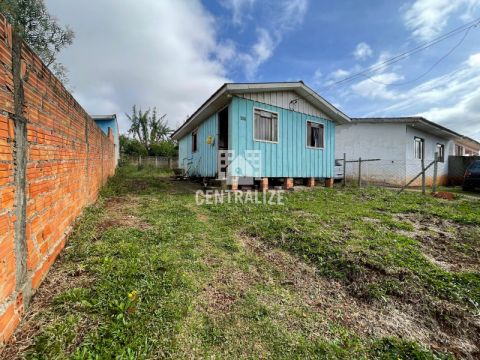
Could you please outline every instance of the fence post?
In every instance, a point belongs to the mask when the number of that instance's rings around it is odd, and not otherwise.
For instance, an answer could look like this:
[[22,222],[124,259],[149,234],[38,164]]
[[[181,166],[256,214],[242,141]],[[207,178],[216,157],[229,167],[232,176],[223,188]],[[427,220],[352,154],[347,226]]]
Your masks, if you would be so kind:
[[172,164],[171,159],[172,161],[171,157],[168,157],[168,165],[169,169],[172,169]]
[[438,162],[438,152],[435,152],[434,157],[434,161],[433,178],[432,189],[432,193],[436,193],[437,189],[437,180]]
[[361,187],[361,166],[362,160],[360,156],[358,163],[359,161],[358,176],[358,187]]
[[158,168],[158,156],[155,156],[155,168]]
[[423,153],[421,161],[422,175],[422,194],[425,195],[426,193],[426,177],[425,166],[424,155]]
[[343,185],[345,188],[346,184],[346,153],[344,153],[343,156]]

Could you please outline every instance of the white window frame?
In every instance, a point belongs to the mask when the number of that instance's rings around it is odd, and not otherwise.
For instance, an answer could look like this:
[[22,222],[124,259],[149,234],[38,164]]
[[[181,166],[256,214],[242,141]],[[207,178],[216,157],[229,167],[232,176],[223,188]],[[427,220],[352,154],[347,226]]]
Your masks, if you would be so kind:
[[[272,111],[257,107],[253,107],[253,122],[252,126],[253,136],[254,141],[260,142],[264,142],[269,143],[278,144],[280,139],[280,117],[278,112]],[[255,138],[255,125],[256,119],[255,112],[256,110],[261,111],[268,112],[274,114],[276,114],[277,118],[277,141],[272,141],[260,139]]]
[[[438,162],[444,163],[445,161],[445,145],[440,143],[437,143],[436,146],[436,151],[438,154]],[[440,155],[439,148],[442,148],[442,153],[440,157]]]
[[[305,123],[306,129],[305,127],[306,135],[305,133],[306,139],[306,146],[308,149],[323,150],[324,150],[325,146],[325,124],[321,123],[321,122],[310,119],[307,119]],[[323,146],[321,147],[319,147],[309,146],[308,129],[308,123],[314,123],[320,125],[322,129],[322,142]]]
[[[465,152],[465,150],[464,146],[456,144],[455,145],[455,156],[464,156]],[[461,155],[460,153],[459,155],[457,150],[461,150]]]
[[[415,136],[414,139],[414,157],[416,160],[420,160],[424,159],[425,153],[425,139]],[[420,157],[417,157],[417,142],[419,142],[422,144],[421,155]]]

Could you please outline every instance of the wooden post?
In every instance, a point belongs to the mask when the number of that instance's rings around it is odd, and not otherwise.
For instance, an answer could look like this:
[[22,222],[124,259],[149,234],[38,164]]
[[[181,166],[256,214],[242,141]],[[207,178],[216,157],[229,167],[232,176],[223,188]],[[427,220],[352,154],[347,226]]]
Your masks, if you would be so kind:
[[437,189],[437,181],[438,163],[438,152],[435,152],[434,157],[434,161],[433,178],[432,189],[432,193],[436,193]]
[[155,168],[158,168],[158,158],[159,157],[155,156]]
[[170,170],[172,167],[172,163],[171,159],[172,161],[171,157],[168,157],[168,166]]
[[424,155],[422,155],[421,163],[422,173],[422,194],[425,195],[426,193],[426,172],[424,159]]
[[362,161],[361,156],[358,161],[359,162],[358,173],[358,187],[361,187],[361,165]]
[[344,153],[343,156],[343,185],[345,188],[346,184],[346,153]]

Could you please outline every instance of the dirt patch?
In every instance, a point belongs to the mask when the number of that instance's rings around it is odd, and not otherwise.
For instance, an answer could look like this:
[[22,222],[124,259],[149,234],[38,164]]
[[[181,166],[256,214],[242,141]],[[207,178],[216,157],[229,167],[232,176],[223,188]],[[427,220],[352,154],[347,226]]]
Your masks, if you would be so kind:
[[400,230],[399,233],[416,239],[420,242],[423,252],[428,259],[437,265],[449,271],[480,271],[480,253],[479,249],[480,233],[479,227],[459,224],[448,220],[432,216],[426,216],[419,214],[397,214],[396,218],[402,221],[405,221],[413,225],[415,231],[408,231]]
[[127,227],[136,228],[142,230],[148,230],[152,226],[135,215],[134,214],[139,206],[139,202],[137,198],[131,197],[111,197],[105,201],[106,217],[97,227],[98,235],[95,237],[100,238],[105,231],[113,227]]
[[218,316],[229,312],[237,300],[243,298],[251,285],[259,281],[260,277],[258,273],[242,271],[236,268],[223,268],[218,271],[212,282],[210,282],[204,289],[203,300],[206,312],[213,316]]
[[[37,335],[41,334],[42,330],[54,322],[54,316],[40,316],[40,314],[51,307],[54,300],[57,296],[72,288],[89,288],[94,279],[91,275],[86,272],[84,268],[80,265],[72,269],[66,269],[62,268],[62,260],[63,254],[61,254],[51,269],[40,287],[35,294],[31,301],[28,309],[25,313],[19,326],[7,345],[0,352],[0,359],[19,359],[23,358],[25,351],[33,345],[33,340]],[[96,326],[93,322],[84,317],[77,326],[76,330],[78,342],[91,330]]]
[[432,196],[436,198],[452,201],[455,200],[456,197],[455,194],[454,194],[450,192],[435,192],[437,193],[432,193]]
[[[334,321],[366,337],[380,337],[393,336],[419,342],[428,348],[452,352],[460,358],[474,358],[480,354],[477,345],[478,335],[474,335],[475,328],[474,324],[465,324],[468,329],[464,331],[464,336],[446,327],[444,323],[437,321],[435,314],[430,318],[423,310],[418,308],[415,304],[402,302],[398,299],[387,302],[366,303],[353,296],[347,287],[341,283],[318,275],[316,268],[308,264],[296,257],[277,249],[270,249],[258,240],[244,236],[238,236],[246,249],[265,259],[276,267],[285,278],[280,282],[282,286],[290,288],[302,297],[305,304],[315,311],[319,312],[328,320],[323,324],[318,322],[316,332],[322,336],[327,332],[328,322]],[[443,309],[454,305],[446,303]],[[464,314],[461,316],[455,315],[455,319],[461,319]],[[437,310],[442,306],[435,306]]]

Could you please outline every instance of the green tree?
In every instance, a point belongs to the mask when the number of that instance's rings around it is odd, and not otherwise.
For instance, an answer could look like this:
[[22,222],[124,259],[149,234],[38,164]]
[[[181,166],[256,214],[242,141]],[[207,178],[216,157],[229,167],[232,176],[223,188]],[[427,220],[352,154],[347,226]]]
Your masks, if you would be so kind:
[[168,136],[171,131],[166,122],[166,113],[158,119],[156,108],[150,109],[144,112],[140,109],[137,110],[136,104],[132,108],[132,115],[126,114],[131,123],[129,131],[130,134],[139,141],[148,149],[153,144],[168,140]]
[[66,82],[68,81],[66,68],[57,60],[58,53],[65,47],[72,44],[74,37],[74,33],[68,26],[62,27],[58,22],[56,18],[49,13],[43,0],[0,0],[0,13],[4,14],[13,27],[15,32],[19,34],[38,55],[43,61],[61,81]]
[[151,144],[149,150],[149,154],[153,156],[174,157],[177,155],[177,149],[176,144],[174,141],[170,140],[164,140],[157,143]]

